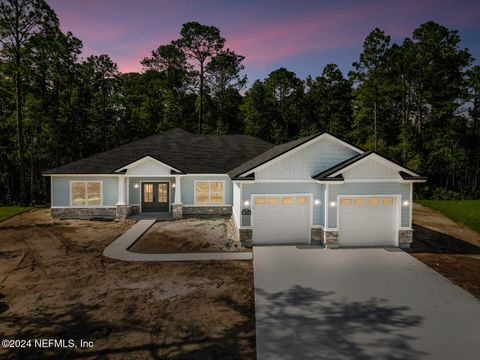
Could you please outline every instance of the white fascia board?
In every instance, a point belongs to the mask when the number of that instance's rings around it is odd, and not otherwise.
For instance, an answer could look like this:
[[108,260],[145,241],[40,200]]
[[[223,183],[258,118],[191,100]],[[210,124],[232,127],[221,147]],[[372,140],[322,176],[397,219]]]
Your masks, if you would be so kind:
[[239,175],[238,176],[244,177],[249,175],[252,173],[283,159],[286,157],[291,155],[318,141],[324,140],[328,140],[339,143],[339,144],[352,150],[360,154],[364,153],[364,151],[353,146],[327,133],[324,133],[320,135],[311,139],[303,144],[296,147],[268,161],[250,170]]
[[42,174],[42,176],[59,177],[115,177],[115,178],[123,174],[110,174],[112,173],[106,174],[100,174],[102,173],[96,174],[87,174],[76,173],[72,174]]
[[[372,159],[378,162],[386,166],[398,171],[403,171],[413,176],[419,176],[419,175],[397,164],[374,153],[372,153],[357,161],[352,164],[328,176],[330,177],[334,177],[347,171],[361,164],[368,159]],[[397,175],[401,178],[400,174]]]
[[151,160],[161,165],[177,172],[183,172],[161,161],[156,159],[149,155],[147,155],[135,161],[128,164],[123,167],[116,170],[114,171],[116,172],[120,172],[124,170],[128,170],[130,168],[138,165],[148,160]]

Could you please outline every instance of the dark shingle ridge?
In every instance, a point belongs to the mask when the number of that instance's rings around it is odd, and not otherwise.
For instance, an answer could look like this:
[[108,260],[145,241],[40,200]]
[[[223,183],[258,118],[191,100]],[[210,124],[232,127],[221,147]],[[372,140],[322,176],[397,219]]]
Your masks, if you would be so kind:
[[55,174],[110,174],[123,167],[148,155],[172,167],[185,173],[224,173],[261,153],[270,149],[275,145],[249,135],[196,135],[179,128],[175,128],[143,139],[137,140],[65,165],[45,171],[44,175]]

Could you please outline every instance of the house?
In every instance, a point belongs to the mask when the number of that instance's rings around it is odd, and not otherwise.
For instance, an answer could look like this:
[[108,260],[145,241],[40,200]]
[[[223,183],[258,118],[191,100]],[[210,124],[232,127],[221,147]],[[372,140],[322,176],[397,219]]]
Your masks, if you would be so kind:
[[110,216],[121,220],[133,213],[169,213],[175,220],[187,215],[204,214],[230,215],[243,245],[268,244],[309,243],[313,240],[323,240],[328,247],[349,246],[408,246],[412,240],[412,188],[414,182],[425,182],[426,178],[374,152],[366,152],[327,133],[316,134],[276,146],[252,136],[240,135],[196,135],[180,129],[174,129],[44,172],[45,176],[51,176],[51,213],[54,218]]

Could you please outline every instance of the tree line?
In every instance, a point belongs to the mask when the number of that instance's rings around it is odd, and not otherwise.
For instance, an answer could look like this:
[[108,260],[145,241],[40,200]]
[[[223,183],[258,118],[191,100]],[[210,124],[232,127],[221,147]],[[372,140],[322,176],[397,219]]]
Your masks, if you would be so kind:
[[383,31],[376,28],[365,39],[361,53],[348,74],[343,74],[336,64],[328,64],[318,76],[302,79],[286,68],[276,69],[264,79],[254,81],[248,88],[243,64],[245,57],[226,47],[218,27],[189,22],[183,25],[176,40],[158,47],[140,61],[144,71],[137,73],[122,73],[108,55],[92,55],[81,61],[82,42],[71,33],[61,32],[56,14],[44,0],[0,0],[0,203],[45,203],[49,198],[48,179],[40,175],[43,171],[177,126],[193,132],[218,134],[241,133],[254,135],[277,144],[318,132],[327,131],[367,150],[373,150],[429,177],[428,185],[418,190],[422,197],[445,198],[479,197],[480,193],[480,70],[468,49],[462,47],[459,33],[434,22],[424,23],[414,30],[412,36],[397,44]]

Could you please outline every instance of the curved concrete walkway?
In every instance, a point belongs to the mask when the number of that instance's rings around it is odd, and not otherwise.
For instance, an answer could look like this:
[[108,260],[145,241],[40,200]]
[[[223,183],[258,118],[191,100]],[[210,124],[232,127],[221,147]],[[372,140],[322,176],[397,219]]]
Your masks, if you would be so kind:
[[253,257],[252,252],[228,252],[196,253],[179,253],[157,254],[149,254],[135,253],[128,250],[140,236],[141,237],[157,220],[140,220],[128,230],[104,249],[103,255],[109,258],[118,260],[131,261],[167,262],[182,261],[207,261],[216,260],[220,261],[229,260],[251,260]]

